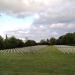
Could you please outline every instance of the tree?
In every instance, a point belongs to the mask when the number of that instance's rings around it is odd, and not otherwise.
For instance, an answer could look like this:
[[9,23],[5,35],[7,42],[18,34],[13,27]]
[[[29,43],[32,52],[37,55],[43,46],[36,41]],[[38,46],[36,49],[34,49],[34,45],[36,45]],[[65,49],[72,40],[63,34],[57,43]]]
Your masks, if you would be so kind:
[[19,39],[17,39],[17,47],[24,47],[25,46],[23,41]]
[[68,33],[59,37],[58,41],[60,41],[60,44],[65,45],[75,44],[75,33]]
[[0,36],[0,49],[4,49],[4,40],[2,36]]
[[4,40],[4,49],[9,49],[9,45],[10,45],[8,36],[6,34],[6,38]]
[[53,36],[50,40],[50,45],[55,45],[56,44],[56,40]]
[[48,41],[42,40],[41,40],[39,44],[40,45],[48,45],[47,42]]
[[18,39],[17,39],[13,36],[9,38],[6,38],[4,42],[5,42],[5,48],[7,49],[11,48],[24,47],[24,42],[22,40]]
[[25,42],[25,46],[35,46],[36,44],[37,43],[33,40],[28,40]]
[[47,39],[47,45],[50,45],[50,41],[51,40]]
[[17,39],[13,36],[8,39],[9,48],[16,48],[18,44],[18,43]]

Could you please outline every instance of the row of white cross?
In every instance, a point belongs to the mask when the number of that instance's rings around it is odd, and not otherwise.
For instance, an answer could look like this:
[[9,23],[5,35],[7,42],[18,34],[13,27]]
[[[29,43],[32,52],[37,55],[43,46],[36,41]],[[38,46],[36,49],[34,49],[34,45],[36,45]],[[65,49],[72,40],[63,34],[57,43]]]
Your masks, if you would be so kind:
[[69,46],[61,45],[57,45],[55,46],[59,49],[58,50],[64,53],[75,53],[75,46]]
[[24,52],[30,52],[34,53],[41,49],[42,48],[47,47],[45,45],[41,45],[41,47],[39,44],[38,46],[34,46],[28,47],[18,48],[10,49],[0,50],[0,54],[6,55],[11,53],[15,53],[24,54]]

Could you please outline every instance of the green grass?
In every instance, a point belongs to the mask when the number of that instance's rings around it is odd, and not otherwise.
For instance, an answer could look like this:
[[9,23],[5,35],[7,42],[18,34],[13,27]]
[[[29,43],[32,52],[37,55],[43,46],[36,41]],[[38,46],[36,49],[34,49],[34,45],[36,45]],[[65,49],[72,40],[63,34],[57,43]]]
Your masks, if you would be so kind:
[[0,54],[0,75],[75,75],[75,54],[64,54],[59,51],[53,46],[49,46],[45,48],[43,49],[42,49],[36,53],[25,53],[24,55],[20,54],[12,54],[4,55]]

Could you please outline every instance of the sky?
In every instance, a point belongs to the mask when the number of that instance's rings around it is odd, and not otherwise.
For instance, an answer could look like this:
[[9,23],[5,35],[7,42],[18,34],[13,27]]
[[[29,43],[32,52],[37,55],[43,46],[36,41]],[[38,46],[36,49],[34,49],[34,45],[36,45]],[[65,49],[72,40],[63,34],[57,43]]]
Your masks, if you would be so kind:
[[32,40],[41,41],[39,40],[44,39],[48,38],[53,37],[57,38],[62,35],[69,32],[75,32],[75,0],[0,0],[0,35],[4,37],[6,36],[4,35],[8,35],[8,37],[15,36],[17,38],[19,38],[25,40],[25,38],[32,39]]

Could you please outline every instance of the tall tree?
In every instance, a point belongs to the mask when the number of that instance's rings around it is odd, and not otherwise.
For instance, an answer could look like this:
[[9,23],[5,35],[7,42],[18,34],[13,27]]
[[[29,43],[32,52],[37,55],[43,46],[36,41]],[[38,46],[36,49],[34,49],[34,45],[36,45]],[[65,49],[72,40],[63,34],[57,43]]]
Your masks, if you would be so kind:
[[55,45],[56,44],[56,40],[53,36],[50,40],[50,45]]
[[4,49],[4,40],[2,36],[0,36],[0,49]]

